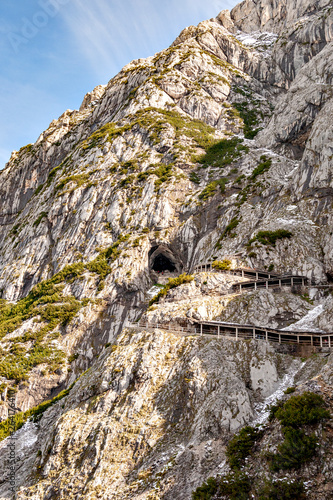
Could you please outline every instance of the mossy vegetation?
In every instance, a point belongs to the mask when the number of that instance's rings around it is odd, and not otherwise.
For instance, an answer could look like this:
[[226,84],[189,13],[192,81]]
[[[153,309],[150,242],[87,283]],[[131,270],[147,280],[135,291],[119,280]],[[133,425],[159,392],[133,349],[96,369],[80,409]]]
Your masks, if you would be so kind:
[[166,296],[169,290],[177,287],[185,283],[188,283],[194,280],[194,276],[192,275],[188,275],[184,273],[179,276],[175,278],[170,278],[164,288],[154,297],[149,301],[149,306],[150,306],[159,301],[159,299]]
[[224,261],[219,261],[217,260],[212,263],[212,268],[217,270],[226,271],[230,270],[232,264],[230,260],[226,259],[222,260]]
[[211,144],[206,144],[204,148],[206,152],[202,155],[192,158],[196,161],[202,165],[202,168],[206,168],[209,166],[217,168],[221,168],[232,163],[232,162],[236,160],[244,153],[248,153],[248,147],[242,144],[242,139],[237,138],[219,140]]
[[216,180],[208,184],[204,189],[199,195],[199,199],[203,200],[204,201],[208,200],[210,197],[214,196],[218,187],[220,188],[220,192],[223,193],[225,192],[225,186],[229,179],[225,178],[221,178],[223,179]]
[[273,481],[269,480],[260,490],[258,500],[305,500],[307,497],[305,487],[303,481],[291,480],[285,480]]
[[[324,424],[327,419],[331,418],[323,397],[314,393],[307,392],[298,396],[292,396],[286,401],[281,401],[272,406],[269,419],[270,425],[260,428],[246,426],[229,441],[226,451],[227,461],[231,471],[228,475],[210,478],[192,493],[192,500],[210,500],[214,498],[243,499],[256,498],[263,500],[306,499],[306,490],[303,482],[299,477],[297,480],[286,477],[282,479],[272,479],[272,472],[276,473],[281,470],[294,472],[313,459],[321,440],[318,434],[318,424]],[[283,441],[278,444],[275,453],[267,453],[267,434],[277,418],[282,427]],[[259,452],[264,440],[264,453]]]
[[255,168],[250,177],[251,180],[253,180],[258,176],[264,173],[269,170],[272,164],[272,159],[264,155],[263,154],[260,158],[260,162],[256,168]]
[[249,247],[253,242],[258,242],[262,244],[262,245],[275,247],[277,241],[283,239],[289,239],[294,235],[291,231],[283,229],[277,229],[279,230],[271,231],[259,231],[249,242]]
[[19,412],[5,420],[0,423],[0,441],[5,439],[14,432],[20,429],[29,419],[35,422],[39,419],[46,410],[60,401],[68,395],[75,384],[74,382],[69,388],[62,391],[57,396],[50,400],[48,400],[33,408],[24,412]]
[[283,403],[281,402],[271,407],[269,419],[271,421],[278,419],[282,427],[284,441],[278,445],[276,452],[267,455],[270,465],[271,471],[278,471],[282,469],[298,469],[305,463],[312,459],[316,452],[318,439],[312,431],[309,435],[309,429],[331,417],[324,400],[320,395],[310,392],[305,392],[304,394],[290,397],[290,399]]
[[41,221],[45,218],[47,218],[47,212],[42,212],[34,222],[33,225],[34,227],[38,227]]
[[100,251],[99,255],[92,261],[88,263],[78,262],[67,266],[48,280],[38,283],[25,298],[21,299],[15,304],[9,303],[4,300],[0,300],[0,338],[12,333],[26,321],[34,318],[34,328],[23,335],[7,341],[10,345],[7,350],[2,349],[0,363],[0,375],[17,383],[28,378],[32,368],[42,363],[46,363],[50,372],[54,371],[65,361],[65,354],[54,346],[52,342],[60,333],[60,329],[66,327],[83,307],[88,303],[89,299],[77,300],[71,295],[64,295],[65,284],[71,284],[78,279],[83,279],[84,272],[89,271],[99,276],[98,291],[103,288],[105,278],[111,271],[111,264],[121,255],[120,245],[129,239],[129,235],[124,236],[120,235],[115,243],[109,247]]
[[81,147],[84,151],[99,146],[105,141],[112,142],[115,138],[136,127],[139,127],[149,132],[150,139],[154,144],[158,144],[160,139],[161,133],[167,129],[169,124],[174,128],[176,142],[183,135],[192,139],[198,145],[203,147],[212,142],[215,131],[213,127],[211,127],[200,121],[188,118],[175,111],[166,110],[152,107],[148,107],[137,112],[131,118],[131,122],[119,126],[114,123],[109,123],[103,126],[82,143]]
[[221,242],[225,237],[229,237],[232,238],[236,237],[236,233],[235,231],[241,220],[237,217],[233,217],[228,225],[227,225],[219,239],[217,241],[215,246],[218,250],[222,248]]
[[229,464],[232,469],[240,469],[240,467],[244,465],[245,459],[250,455],[255,444],[258,439],[262,437],[262,432],[256,428],[249,426],[245,426],[247,427],[242,428],[241,431],[230,440],[227,446],[226,454]]

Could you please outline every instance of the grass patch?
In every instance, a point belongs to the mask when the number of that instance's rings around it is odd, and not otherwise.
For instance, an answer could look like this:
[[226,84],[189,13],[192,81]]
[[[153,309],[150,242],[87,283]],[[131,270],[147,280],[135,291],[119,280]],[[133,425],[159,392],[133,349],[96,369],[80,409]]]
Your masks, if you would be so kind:
[[212,268],[217,270],[226,271],[230,270],[232,264],[230,260],[225,259],[222,261],[217,261],[217,260],[212,263]]
[[262,112],[254,108],[250,109],[249,107],[250,103],[248,101],[244,101],[240,103],[233,103],[234,108],[238,111],[240,116],[243,120],[244,124],[244,134],[245,138],[249,139],[253,139],[257,135],[261,128],[255,128],[258,124],[258,114],[261,114],[262,119],[263,117]]
[[0,441],[4,440],[13,433],[20,429],[29,418],[34,422],[36,422],[46,410],[55,404],[60,401],[68,395],[75,384],[75,381],[69,388],[60,392],[57,396],[50,400],[44,402],[39,405],[28,410],[24,412],[20,412],[9,418],[1,422],[0,423]]
[[188,283],[194,280],[194,276],[192,275],[188,275],[184,273],[179,276],[175,278],[170,278],[164,288],[155,296],[149,301],[149,306],[150,306],[159,301],[160,298],[166,296],[169,290],[177,287],[185,283]]
[[264,155],[263,154],[260,158],[260,162],[257,167],[253,171],[251,176],[250,179],[253,180],[258,176],[269,170],[272,164],[272,159],[270,158],[268,158]]
[[256,236],[252,238],[249,242],[249,245],[257,241],[262,244],[267,246],[271,246],[275,247],[277,241],[283,239],[290,239],[293,235],[294,234],[290,231],[282,229],[279,229],[275,231],[259,231]]
[[243,152],[247,153],[249,151],[248,147],[242,144],[242,139],[236,138],[230,139],[225,139],[206,145],[204,149],[206,150],[205,154],[194,158],[194,160],[201,164],[205,169],[209,166],[221,168],[225,166],[230,164],[241,156]]
[[43,218],[47,218],[47,212],[42,212],[34,222],[33,225],[34,227],[38,227]]
[[227,178],[221,178],[223,179],[216,180],[207,185],[203,191],[199,194],[199,199],[200,199],[205,201],[214,195],[218,186],[220,189],[221,193],[225,193],[225,186],[228,180]]

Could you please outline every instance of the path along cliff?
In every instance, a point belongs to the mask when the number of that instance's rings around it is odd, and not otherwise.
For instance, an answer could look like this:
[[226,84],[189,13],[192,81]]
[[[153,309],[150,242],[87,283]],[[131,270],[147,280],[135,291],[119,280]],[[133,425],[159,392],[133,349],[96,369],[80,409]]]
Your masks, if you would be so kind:
[[[332,194],[333,143],[332,50],[333,10],[330,0],[281,1],[244,1],[231,12],[223,11],[215,18],[185,29],[169,48],[149,58],[132,61],[105,86],[100,86],[85,97],[79,111],[65,111],[35,142],[14,153],[0,176],[0,250],[1,418],[7,419],[9,398],[14,398],[19,411],[26,412],[70,387],[69,393],[19,430],[17,498],[190,499],[192,491],[225,462],[225,447],[233,432],[255,419],[258,406],[283,383],[287,374],[293,373],[300,392],[310,389],[325,396],[326,405],[331,406],[332,356],[308,358],[305,368],[301,362],[265,343],[179,338],[162,331],[137,333],[123,328],[125,321],[136,321],[147,310],[148,292],[161,278],[161,271],[176,277],[202,262],[234,256],[238,265],[302,275],[315,282],[328,285],[333,279]],[[333,311],[332,295],[303,296],[260,290],[237,297],[219,297],[215,288],[232,285],[236,277],[219,278],[212,273],[199,273],[194,281],[176,288],[171,294],[196,293],[195,301],[161,304],[147,314],[157,317],[221,319],[285,329],[322,304],[322,310],[315,320],[319,330],[330,331]],[[300,474],[313,481],[308,498],[329,498],[332,493],[332,448],[328,437],[312,468],[306,464]],[[8,483],[8,439],[1,444],[0,498],[13,498]]]

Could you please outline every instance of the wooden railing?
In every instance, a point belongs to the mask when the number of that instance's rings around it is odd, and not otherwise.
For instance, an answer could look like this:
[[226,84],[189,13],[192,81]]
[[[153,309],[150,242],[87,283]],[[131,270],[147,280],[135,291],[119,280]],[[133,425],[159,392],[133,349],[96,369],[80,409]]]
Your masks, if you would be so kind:
[[299,332],[295,331],[286,331],[262,327],[251,325],[230,323],[214,321],[202,321],[195,324],[183,327],[178,324],[170,323],[151,323],[142,320],[136,323],[128,323],[126,326],[130,328],[137,328],[142,330],[157,329],[166,330],[178,334],[189,336],[213,336],[217,338],[227,338],[237,340],[262,340],[282,344],[299,344],[312,346],[333,348],[333,332],[327,333],[320,333],[304,331]]

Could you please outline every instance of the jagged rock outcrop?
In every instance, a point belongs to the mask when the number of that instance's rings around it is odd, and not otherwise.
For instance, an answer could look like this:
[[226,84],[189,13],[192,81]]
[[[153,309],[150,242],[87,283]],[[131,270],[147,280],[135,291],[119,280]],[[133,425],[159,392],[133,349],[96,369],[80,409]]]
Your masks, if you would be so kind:
[[[230,13],[223,11],[216,18],[185,29],[169,48],[152,57],[131,62],[105,86],[99,86],[85,97],[79,111],[65,111],[35,142],[14,153],[0,176],[0,355],[1,418],[7,418],[9,397],[14,397],[19,410],[27,410],[60,393],[63,402],[53,403],[37,423],[29,422],[18,432],[21,463],[17,498],[81,498],[190,499],[191,493],[205,478],[222,470],[226,442],[237,428],[253,420],[267,397],[280,387],[280,395],[300,367],[296,382],[324,393],[329,406],[332,359],[308,360],[304,366],[266,344],[175,337],[166,331],[142,332],[123,328],[143,316],[153,322],[191,324],[202,319],[218,319],[287,328],[311,314],[311,329],[330,331],[332,311],[330,289],[302,291],[303,296],[262,290],[238,297],[232,294],[232,284],[243,278],[225,273],[195,273],[193,281],[170,290],[165,301],[146,309],[153,286],[181,273],[191,273],[197,263],[228,258],[238,265],[307,276],[312,282],[329,285],[333,279],[332,196],[332,6],[329,0],[243,2]],[[328,500],[331,489],[321,488],[318,474],[309,498]],[[0,481],[0,498],[11,499],[5,472]],[[64,397],[60,391],[71,386],[86,369],[90,369]],[[4,469],[10,440],[1,443]],[[324,481],[331,482],[329,469],[324,470]]]

